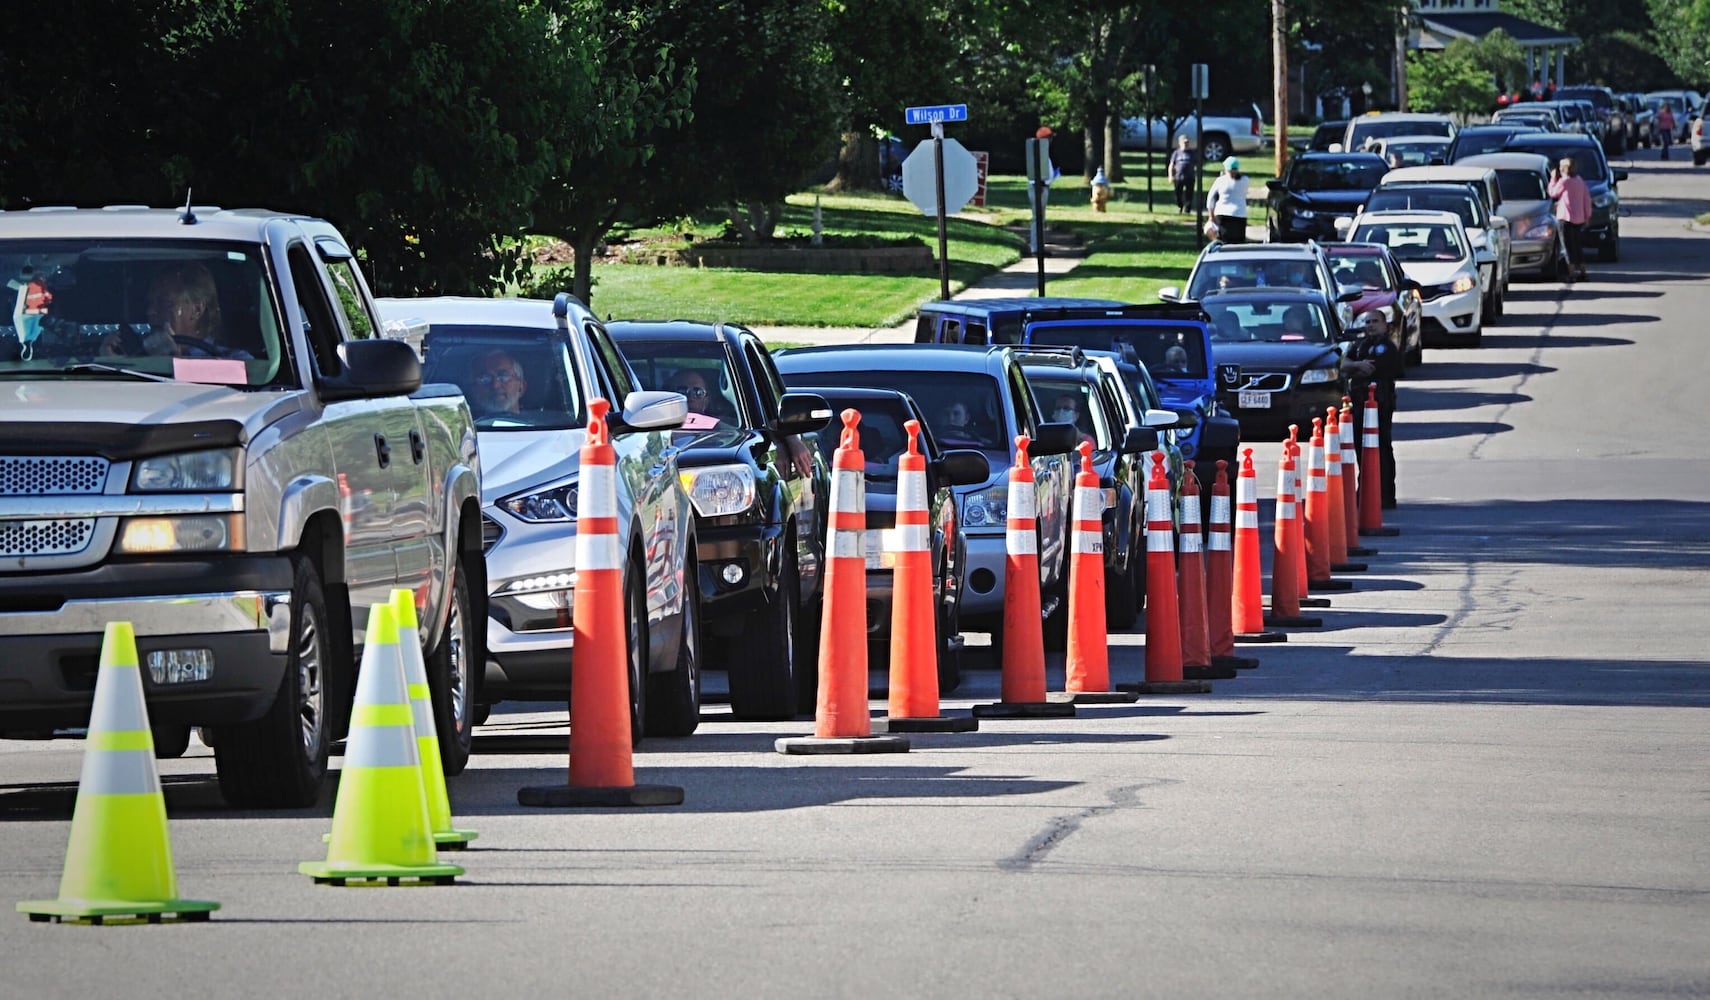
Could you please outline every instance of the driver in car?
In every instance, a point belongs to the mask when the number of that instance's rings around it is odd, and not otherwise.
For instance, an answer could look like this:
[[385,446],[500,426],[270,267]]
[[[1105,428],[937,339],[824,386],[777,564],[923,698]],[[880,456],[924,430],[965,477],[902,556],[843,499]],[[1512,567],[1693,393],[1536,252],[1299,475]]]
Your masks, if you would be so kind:
[[473,390],[470,399],[477,416],[519,413],[521,400],[528,387],[521,367],[505,349],[496,348],[482,353],[474,367]]
[[102,345],[103,355],[138,354],[252,360],[250,352],[226,345],[217,287],[209,270],[200,263],[188,263],[169,267],[155,275],[148,292],[148,318],[151,331],[141,340],[140,349],[121,332],[111,335]]

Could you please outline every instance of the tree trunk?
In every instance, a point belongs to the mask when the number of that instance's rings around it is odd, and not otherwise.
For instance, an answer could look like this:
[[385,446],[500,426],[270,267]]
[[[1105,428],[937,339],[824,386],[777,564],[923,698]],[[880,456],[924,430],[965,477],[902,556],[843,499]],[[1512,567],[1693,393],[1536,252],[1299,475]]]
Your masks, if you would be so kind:
[[829,192],[882,190],[883,182],[879,172],[877,145],[871,136],[864,132],[844,132],[838,157],[836,174],[823,190]]
[[571,292],[586,306],[592,309],[591,291],[592,287],[591,262],[594,248],[601,238],[600,234],[578,234],[571,243],[573,252],[573,275]]
[[755,228],[761,242],[769,241],[775,238],[776,230],[782,219],[784,212],[784,203],[780,202],[765,204],[756,202],[749,205],[750,211],[755,220]]
[[1126,181],[1121,155],[1121,144],[1122,124],[1120,115],[1113,109],[1105,120],[1105,171],[1107,179],[1113,185]]
[[740,205],[732,204],[728,209],[728,213],[739,235],[741,243],[745,245],[754,245],[758,240],[749,219]]

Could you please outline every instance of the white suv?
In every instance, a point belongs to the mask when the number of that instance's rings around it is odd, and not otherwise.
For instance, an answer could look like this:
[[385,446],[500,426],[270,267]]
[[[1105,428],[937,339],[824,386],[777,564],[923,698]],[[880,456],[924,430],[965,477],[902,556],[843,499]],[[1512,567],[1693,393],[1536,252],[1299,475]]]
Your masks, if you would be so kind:
[[1356,242],[1380,244],[1389,248],[1407,277],[1418,283],[1422,306],[1421,339],[1427,343],[1463,343],[1478,347],[1481,341],[1483,320],[1479,257],[1490,257],[1490,252],[1473,249],[1461,217],[1448,211],[1368,211],[1354,218],[1348,239]]

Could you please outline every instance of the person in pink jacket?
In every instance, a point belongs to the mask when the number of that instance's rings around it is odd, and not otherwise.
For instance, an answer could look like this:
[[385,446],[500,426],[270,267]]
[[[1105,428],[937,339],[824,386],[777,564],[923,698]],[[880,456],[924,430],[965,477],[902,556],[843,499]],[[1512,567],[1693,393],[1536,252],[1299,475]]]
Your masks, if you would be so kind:
[[1584,280],[1587,276],[1583,254],[1583,233],[1592,211],[1591,198],[1584,180],[1576,174],[1572,157],[1564,157],[1550,175],[1548,194],[1555,201],[1554,212],[1563,231],[1572,270],[1570,280]]

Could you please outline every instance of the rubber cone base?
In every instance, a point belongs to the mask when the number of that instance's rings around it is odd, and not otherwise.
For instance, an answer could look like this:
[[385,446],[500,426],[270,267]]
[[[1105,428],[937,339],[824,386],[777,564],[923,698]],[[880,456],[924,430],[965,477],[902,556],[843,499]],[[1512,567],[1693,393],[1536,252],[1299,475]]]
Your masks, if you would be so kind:
[[1207,681],[1185,680],[1179,681],[1143,682],[1117,685],[1120,690],[1134,692],[1139,695],[1212,694],[1212,685]]
[[1311,597],[1303,596],[1298,599],[1299,606],[1303,608],[1328,608],[1332,606],[1330,599],[1321,597]]
[[1279,643],[1288,641],[1288,637],[1286,633],[1270,631],[1247,633],[1236,633],[1233,640],[1238,643],[1257,644]]
[[1206,665],[1184,665],[1183,670],[1184,680],[1209,680],[1232,679],[1237,676],[1237,669],[1232,666]]
[[343,865],[326,862],[304,862],[299,864],[299,872],[312,878],[315,883],[342,886],[350,884],[381,884],[392,886],[415,884],[452,885],[456,876],[464,874],[464,869],[456,865],[444,864],[417,865],[357,864]]
[[27,914],[32,922],[84,922],[94,925],[117,923],[205,922],[221,904],[211,901],[177,900],[142,902],[114,900],[45,900],[16,903],[17,912]]
[[470,841],[477,839],[479,834],[475,831],[459,829],[435,830],[433,836],[438,850],[463,850],[467,848]]
[[519,789],[517,796],[518,803],[524,806],[554,808],[583,807],[630,807],[680,805],[684,800],[684,791],[681,787],[650,784],[639,784],[617,787],[579,787],[566,785],[530,786]]
[[1308,590],[1333,592],[1340,591],[1351,591],[1355,584],[1351,581],[1326,578],[1321,580],[1309,580]]
[[1061,702],[1076,705],[1127,704],[1135,703],[1139,699],[1136,693],[1117,690],[1100,692],[1070,692],[1052,693],[1047,696],[1052,702]]
[[882,717],[872,720],[872,729],[875,734],[906,733],[941,733],[972,732],[978,730],[978,720],[972,717],[939,715],[935,717]]
[[774,742],[777,753],[789,755],[842,755],[910,752],[910,742],[906,737],[891,735],[875,735],[867,737],[832,738],[812,737],[785,737]]
[[1363,557],[1380,554],[1378,549],[1362,546],[1350,546],[1347,550],[1349,556],[1354,557]]
[[1342,573],[1355,572],[1366,572],[1368,569],[1368,564],[1361,562],[1345,562],[1341,563],[1333,563],[1331,567],[1332,572]]
[[1358,533],[1361,537],[1395,537],[1401,534],[1400,529],[1389,527],[1382,527],[1373,529],[1361,527]]
[[978,718],[1014,719],[1048,719],[1076,717],[1076,707],[1071,702],[1000,702],[975,705],[972,709],[973,715]]
[[1319,628],[1323,626],[1323,618],[1303,616],[1280,616],[1267,613],[1264,617],[1265,624],[1281,627],[1302,628]]
[[1260,666],[1260,662],[1257,658],[1236,656],[1215,656],[1212,661],[1214,666],[1221,666],[1234,668],[1238,670],[1243,669],[1253,669]]

